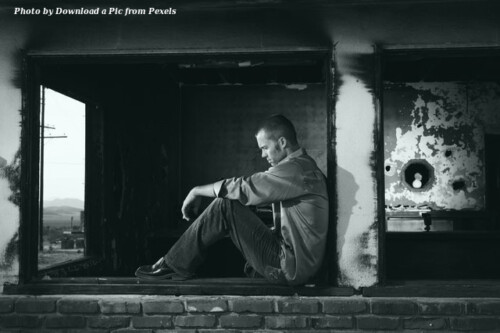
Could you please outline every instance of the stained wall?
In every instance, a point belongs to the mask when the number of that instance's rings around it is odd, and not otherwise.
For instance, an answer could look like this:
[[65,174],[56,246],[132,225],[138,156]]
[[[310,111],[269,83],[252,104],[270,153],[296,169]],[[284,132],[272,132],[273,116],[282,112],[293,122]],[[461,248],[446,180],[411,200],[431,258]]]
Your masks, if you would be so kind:
[[287,85],[286,84],[254,85],[248,86],[240,85],[198,86],[186,86],[182,87],[183,105],[182,117],[184,124],[183,142],[184,156],[182,169],[183,179],[182,193],[186,193],[197,184],[204,184],[214,180],[234,177],[234,175],[249,175],[257,171],[264,171],[270,166],[262,157],[255,140],[255,132],[260,120],[271,114],[282,113],[297,126],[298,140],[310,156],[314,158],[321,170],[326,174],[327,154],[326,148],[327,128],[325,122],[327,110],[325,84]]
[[[497,132],[500,127],[500,117],[498,112],[500,105],[500,86],[493,82],[427,82],[425,83],[387,84],[384,96],[385,176],[385,201],[391,210],[403,210],[409,208],[424,208],[452,210],[480,210],[485,208],[485,162],[484,134]],[[405,183],[403,172],[405,166],[413,160],[426,160],[435,173],[428,188],[420,191]]]

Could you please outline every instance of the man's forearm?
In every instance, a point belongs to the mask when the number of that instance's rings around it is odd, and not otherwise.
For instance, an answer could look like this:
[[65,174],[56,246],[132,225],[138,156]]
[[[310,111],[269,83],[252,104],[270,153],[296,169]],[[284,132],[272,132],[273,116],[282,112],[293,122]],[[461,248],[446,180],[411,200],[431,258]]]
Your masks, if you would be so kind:
[[214,198],[216,197],[216,194],[214,190],[214,184],[209,184],[205,185],[197,186],[192,189],[193,195],[198,196],[200,196]]

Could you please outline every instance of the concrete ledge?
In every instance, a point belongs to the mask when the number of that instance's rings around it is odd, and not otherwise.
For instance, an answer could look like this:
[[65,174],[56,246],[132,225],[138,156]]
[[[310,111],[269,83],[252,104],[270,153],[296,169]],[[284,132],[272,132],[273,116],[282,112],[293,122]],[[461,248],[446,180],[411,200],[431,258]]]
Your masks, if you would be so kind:
[[363,296],[370,297],[437,297],[441,298],[458,297],[467,297],[496,298],[500,297],[500,281],[405,281],[401,282],[394,282],[388,285],[363,288],[362,292]]
[[354,289],[349,287],[336,287],[313,285],[294,287],[270,283],[263,279],[237,278],[203,279],[195,279],[184,281],[143,281],[133,278],[63,278],[16,285],[12,284],[6,284],[3,289],[4,294],[12,295],[16,294],[33,295],[78,294],[130,294],[177,295],[266,295],[289,296],[293,295],[310,296],[349,296],[354,295]]

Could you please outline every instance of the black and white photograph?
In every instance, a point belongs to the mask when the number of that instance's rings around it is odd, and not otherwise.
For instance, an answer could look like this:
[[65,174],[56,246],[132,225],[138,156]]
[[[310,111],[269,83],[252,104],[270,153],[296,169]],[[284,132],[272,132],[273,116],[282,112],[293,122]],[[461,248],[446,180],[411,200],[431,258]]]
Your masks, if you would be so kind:
[[0,332],[183,333],[358,332],[500,332],[500,2],[493,0],[104,0],[0,0]]

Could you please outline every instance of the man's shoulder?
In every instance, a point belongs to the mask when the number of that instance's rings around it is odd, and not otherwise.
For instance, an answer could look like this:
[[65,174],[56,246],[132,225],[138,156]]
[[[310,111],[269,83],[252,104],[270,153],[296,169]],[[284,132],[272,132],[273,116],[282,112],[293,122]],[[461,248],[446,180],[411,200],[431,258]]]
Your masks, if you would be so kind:
[[288,159],[279,164],[268,169],[269,172],[282,172],[299,173],[303,173],[307,171],[314,170],[319,170],[315,162],[311,157],[306,154],[304,154]]

